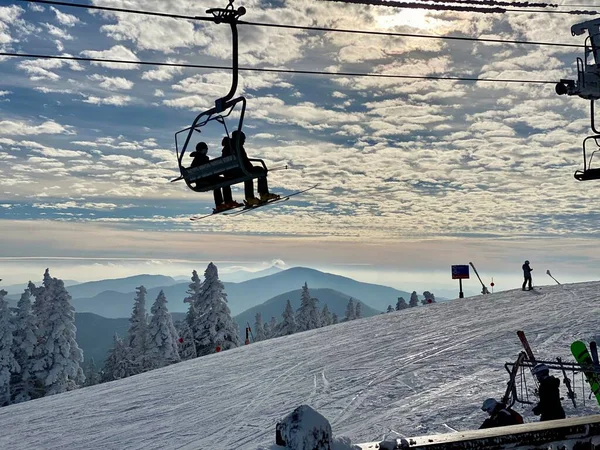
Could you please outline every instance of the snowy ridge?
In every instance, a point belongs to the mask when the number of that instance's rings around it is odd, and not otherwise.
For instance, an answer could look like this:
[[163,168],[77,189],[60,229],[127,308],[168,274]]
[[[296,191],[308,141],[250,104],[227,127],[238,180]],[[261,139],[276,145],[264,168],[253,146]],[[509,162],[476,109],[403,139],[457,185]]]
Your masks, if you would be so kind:
[[[521,347],[515,332],[520,328],[525,331],[537,357],[550,360],[560,355],[565,361],[572,361],[568,345],[576,339],[587,340],[600,333],[600,281],[558,286],[544,286],[536,293],[516,290],[462,299],[381,315],[271,340],[177,364],[122,380],[0,409],[0,448],[155,449],[256,449],[273,447],[276,422],[300,404],[308,403],[329,420],[335,436],[345,435],[355,442],[369,442],[391,437],[446,433],[449,426],[458,430],[477,428],[486,416],[479,408],[484,398],[503,395],[507,378],[504,363],[515,359]],[[568,417],[598,413],[598,406],[589,401],[575,412],[570,402],[562,401]],[[536,421],[529,411],[516,406],[528,421]]]

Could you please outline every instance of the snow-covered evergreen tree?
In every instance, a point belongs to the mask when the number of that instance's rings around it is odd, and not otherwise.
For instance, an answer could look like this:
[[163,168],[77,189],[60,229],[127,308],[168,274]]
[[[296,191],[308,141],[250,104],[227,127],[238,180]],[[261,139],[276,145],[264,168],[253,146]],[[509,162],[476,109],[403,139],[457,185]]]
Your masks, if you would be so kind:
[[300,332],[317,328],[321,326],[320,319],[320,313],[317,308],[318,299],[311,297],[306,281],[305,284],[302,288],[301,299],[301,304],[296,314],[296,331]]
[[254,331],[254,341],[256,342],[261,341],[266,339],[266,336],[261,314],[259,311],[255,316]]
[[360,319],[362,316],[362,306],[360,302],[361,301],[357,301],[355,307],[355,319]]
[[410,300],[409,303],[409,307],[414,307],[418,306],[419,299],[417,294],[414,290],[411,294]]
[[94,358],[90,358],[86,365],[84,372],[86,379],[85,386],[91,386],[95,385],[99,383],[99,375],[95,363]]
[[295,333],[297,325],[296,324],[294,311],[292,307],[289,299],[288,298],[285,309],[282,315],[283,321],[278,325],[277,336],[283,336],[290,335]]
[[[189,327],[189,334],[192,336],[196,336],[200,331],[201,324],[198,320],[199,318],[196,310],[201,307],[202,299],[201,300],[202,287],[202,283],[196,270],[193,270],[191,280],[193,281],[188,285],[187,296],[184,300],[184,302],[189,304],[188,310],[186,316],[186,322]],[[195,342],[195,349],[193,353],[197,356],[197,345]],[[185,353],[191,356],[192,352],[189,351]]]
[[180,361],[177,342],[178,340],[178,334],[172,321],[172,317],[167,308],[167,300],[162,289],[158,295],[151,309],[152,317],[149,325],[148,332],[149,339],[148,346],[148,355],[149,363],[151,368],[160,368]]
[[264,322],[263,325],[263,332],[264,330],[265,339],[269,339],[273,336],[272,335],[270,324],[269,322]]
[[184,320],[179,323],[177,328],[179,336],[178,343],[178,349],[181,360],[187,360],[192,359],[197,357],[194,335],[190,326],[189,325],[187,320]]
[[219,280],[217,267],[211,262],[208,266],[205,272],[200,294],[198,307],[196,308],[198,331],[195,335],[197,344],[197,351],[199,356],[215,353],[217,345],[223,350],[239,347],[240,343],[238,326],[232,319],[230,310],[227,304],[227,295],[224,291],[223,283]]
[[332,325],[335,324],[337,324],[339,321],[338,315],[334,312],[333,314],[332,312]]
[[332,324],[332,318],[328,308],[328,304],[325,304],[321,312],[321,322],[322,326],[328,326]]
[[47,280],[45,275],[44,284],[44,301],[39,311],[38,324],[38,344],[34,350],[34,360],[32,368],[36,377],[46,389],[46,395],[52,395],[74,389],[85,382],[85,377],[80,365],[83,361],[83,354],[76,341],[76,333],[74,309],[71,305],[71,298],[65,288],[62,280],[55,278]]
[[29,280],[28,289],[33,297],[34,295],[35,300],[32,306],[33,313],[38,319],[38,328],[40,325],[39,320],[45,317],[44,313],[43,313],[48,296],[51,291],[52,278],[50,275],[48,267],[44,273],[42,285],[38,287],[34,286],[36,285]]
[[136,288],[136,295],[132,312],[129,320],[130,324],[128,332],[126,347],[130,353],[128,360],[131,362],[132,373],[127,374],[127,376],[143,372],[149,367],[150,363],[148,356],[148,344],[149,340],[148,331],[148,317],[145,304],[147,291],[143,285]]
[[102,382],[106,382],[121,379],[130,376],[133,371],[132,363],[129,358],[130,356],[130,351],[119,337],[115,333],[113,346],[106,360],[102,373]]
[[11,315],[7,302],[4,298],[8,293],[4,290],[0,289],[0,406],[5,406],[11,403],[11,381],[12,375],[20,373],[20,368],[13,354],[13,327],[11,321]]
[[409,308],[409,306],[406,302],[406,301],[403,297],[399,297],[396,306],[396,311],[402,310],[408,308]]
[[39,397],[40,393],[36,393],[33,366],[33,356],[35,347],[37,344],[37,330],[36,319],[32,312],[31,298],[29,289],[25,289],[17,305],[16,315],[13,320],[14,324],[13,339],[13,353],[17,362],[20,367],[20,372],[13,375],[13,385],[14,403],[22,402]]
[[268,325],[269,330],[269,334],[267,336],[268,339],[272,338],[277,336],[278,325],[279,325],[276,317],[272,316],[270,321]]
[[345,314],[344,321],[348,321],[353,320],[357,317],[355,317],[355,312],[356,312],[354,303],[353,298],[350,298],[348,302]]
[[429,291],[425,291],[424,293],[423,291],[423,297],[422,304],[425,305],[435,303],[435,298],[434,294]]
[[390,313],[394,311],[394,308],[390,305],[388,305],[387,311],[385,312]]

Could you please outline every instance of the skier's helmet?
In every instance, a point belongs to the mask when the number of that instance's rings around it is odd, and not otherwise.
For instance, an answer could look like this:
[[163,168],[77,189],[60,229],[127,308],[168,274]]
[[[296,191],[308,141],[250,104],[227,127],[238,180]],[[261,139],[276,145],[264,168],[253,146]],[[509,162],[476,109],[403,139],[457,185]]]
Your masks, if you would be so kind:
[[190,157],[194,157],[198,155],[206,155],[208,150],[207,144],[204,142],[199,142],[196,146],[195,151],[190,154]]
[[238,139],[240,143],[244,143],[246,138],[245,133],[242,131],[238,130],[234,130],[231,135],[232,140],[237,143]]
[[532,373],[537,377],[549,375],[549,369],[545,364],[541,363],[539,364],[538,364],[532,369]]
[[484,401],[481,409],[484,411],[489,412],[487,413],[492,414],[495,408],[497,407],[498,403],[494,398],[489,398]]
[[525,264],[530,264],[529,260],[527,260],[526,259]]

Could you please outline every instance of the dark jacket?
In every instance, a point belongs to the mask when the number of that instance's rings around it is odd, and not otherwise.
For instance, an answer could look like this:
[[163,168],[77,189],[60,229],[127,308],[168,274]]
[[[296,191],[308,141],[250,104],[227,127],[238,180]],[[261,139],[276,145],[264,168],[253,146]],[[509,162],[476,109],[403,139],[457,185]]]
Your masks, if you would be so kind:
[[547,376],[539,383],[539,395],[540,401],[533,409],[533,413],[536,415],[541,415],[540,421],[563,419],[566,417],[564,409],[562,407],[560,397],[560,380],[552,376]]
[[[244,166],[247,170],[251,170],[253,166],[248,157],[244,147],[242,144],[239,148],[242,160]],[[231,145],[233,144],[233,139],[227,139],[223,147],[222,152],[222,156],[228,156],[233,154]]]
[[531,269],[529,264],[523,264],[522,268],[524,273],[525,278],[527,278],[531,277],[531,275],[532,269]]
[[209,159],[208,155],[203,155],[198,152],[196,152],[196,154],[193,159],[190,167],[195,167],[200,166],[209,162],[210,158]]
[[498,427],[504,426],[517,425],[518,423],[511,413],[505,408],[500,404],[495,408],[493,413],[483,423],[479,428],[482,429]]

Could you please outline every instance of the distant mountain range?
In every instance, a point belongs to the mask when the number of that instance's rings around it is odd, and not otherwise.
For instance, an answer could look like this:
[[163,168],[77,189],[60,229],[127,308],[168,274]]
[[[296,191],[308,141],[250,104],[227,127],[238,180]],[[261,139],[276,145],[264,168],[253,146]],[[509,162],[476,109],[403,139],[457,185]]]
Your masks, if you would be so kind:
[[[260,312],[263,322],[269,322],[272,316],[276,318],[278,322],[282,321],[282,314],[289,299],[295,312],[300,306],[302,289],[297,289],[274,297],[263,303],[249,309],[234,317],[242,335],[248,322],[252,328],[254,326],[256,314]],[[320,311],[327,304],[330,312],[337,314],[340,323],[345,316],[346,309],[350,296],[331,289],[309,289],[311,297],[316,297],[319,301],[317,305]],[[370,317],[378,314],[382,312],[368,306],[360,300],[362,310],[361,317]],[[355,305],[359,300],[354,297]]]
[[[359,282],[350,278],[301,267],[295,267],[266,276],[239,283],[224,283],[229,305],[233,315],[237,315],[274,297],[300,288],[307,282],[309,289],[331,289],[360,300],[366,305],[383,312],[389,304],[395,305],[398,297],[402,296],[408,301],[410,293],[375,284]],[[73,299],[73,305],[77,312],[89,312],[109,318],[129,317],[135,296],[135,287],[142,284],[148,289],[147,304],[151,305],[162,289],[168,301],[168,307],[171,312],[185,312],[188,305],[182,302],[189,287],[189,282],[179,282],[170,277],[155,275],[140,275],[116,280],[105,280],[80,284],[67,288]],[[14,295],[9,297],[14,305],[20,296]]]

